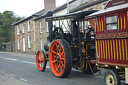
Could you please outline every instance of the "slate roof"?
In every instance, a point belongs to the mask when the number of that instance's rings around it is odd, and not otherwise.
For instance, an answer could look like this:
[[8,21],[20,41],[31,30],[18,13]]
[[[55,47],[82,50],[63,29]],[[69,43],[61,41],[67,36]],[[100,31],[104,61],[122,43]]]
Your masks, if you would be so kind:
[[77,7],[71,10],[70,9],[70,13],[78,11],[83,9],[88,8],[92,6],[96,5],[103,2],[108,1],[109,0],[95,0],[97,1],[89,2],[88,2]]
[[38,17],[42,16],[42,15],[47,13],[48,12],[44,9],[43,9],[39,11],[30,16],[25,18],[25,19],[20,20],[12,24],[12,26],[14,26],[20,23],[24,23],[23,22],[30,19],[34,17]]

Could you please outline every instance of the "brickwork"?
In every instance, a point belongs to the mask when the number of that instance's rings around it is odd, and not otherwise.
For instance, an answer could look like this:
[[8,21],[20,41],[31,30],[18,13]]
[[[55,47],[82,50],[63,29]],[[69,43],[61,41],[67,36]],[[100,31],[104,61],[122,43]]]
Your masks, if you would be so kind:
[[[43,39],[43,47],[46,41],[47,41],[48,33],[46,32],[47,28],[47,23],[46,23],[44,18],[43,18],[41,19],[40,19],[36,21],[35,20],[36,33],[36,52],[40,50],[41,50],[41,44],[40,40]],[[40,22],[42,22],[43,32],[44,33],[40,33]],[[44,50],[44,47],[43,48]]]
[[55,8],[56,8],[56,0],[44,0],[44,8],[47,10],[51,10]]
[[94,10],[100,10],[104,9],[104,8],[108,1],[104,2],[93,6],[91,7],[89,7],[81,11],[91,10],[89,9]]
[[[34,51],[34,31],[33,18],[31,18],[31,19],[19,24],[15,26],[15,46],[16,52],[23,52],[30,53],[34,53],[35,49]],[[32,37],[31,38],[31,48],[28,48],[28,36]],[[23,51],[23,38],[25,38],[25,51]],[[28,21],[30,21],[30,27],[31,29],[29,33],[28,31]],[[18,36],[17,33],[17,26],[19,26],[19,27],[20,32]],[[22,24],[24,24],[25,30],[24,34],[22,31],[23,26],[22,28]],[[18,49],[18,38],[20,41],[20,49]]]

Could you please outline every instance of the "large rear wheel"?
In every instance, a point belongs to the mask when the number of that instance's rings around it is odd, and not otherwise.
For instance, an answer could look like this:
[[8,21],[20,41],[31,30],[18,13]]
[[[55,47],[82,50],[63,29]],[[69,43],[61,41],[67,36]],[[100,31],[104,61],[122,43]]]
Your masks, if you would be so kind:
[[71,50],[69,46],[66,42],[66,41],[62,39],[57,39],[59,40],[54,40],[51,45],[49,53],[49,59],[50,67],[52,72],[55,76],[63,78],[61,77],[67,77],[70,73],[72,66],[72,57]]
[[46,60],[46,59],[44,51],[38,51],[36,55],[36,63],[38,70],[43,72],[44,71],[45,71],[47,61]]

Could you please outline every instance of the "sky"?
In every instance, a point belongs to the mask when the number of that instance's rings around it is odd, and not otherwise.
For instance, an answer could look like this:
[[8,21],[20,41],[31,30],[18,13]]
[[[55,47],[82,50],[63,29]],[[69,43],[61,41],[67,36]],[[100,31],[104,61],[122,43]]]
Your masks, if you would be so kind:
[[[12,11],[18,16],[24,17],[22,16],[26,17],[31,15],[43,9],[44,7],[44,0],[0,0],[0,11],[1,13],[5,11]],[[67,2],[67,0],[56,0],[56,5],[57,7]]]

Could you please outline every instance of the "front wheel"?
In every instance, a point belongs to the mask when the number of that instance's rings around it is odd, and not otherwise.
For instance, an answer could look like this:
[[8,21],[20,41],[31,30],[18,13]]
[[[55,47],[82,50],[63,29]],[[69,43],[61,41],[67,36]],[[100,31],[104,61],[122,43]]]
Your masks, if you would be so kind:
[[72,57],[70,56],[72,56],[71,52],[71,48],[69,46],[66,42],[66,41],[62,39],[57,39],[59,40],[54,40],[51,45],[49,53],[49,59],[50,67],[52,72],[55,76],[63,78],[61,77],[67,77],[69,74],[71,70],[72,66]]
[[47,61],[46,60],[45,54],[44,51],[38,51],[36,55],[36,62],[37,68],[38,70],[43,72],[44,71],[45,71]]
[[120,85],[120,78],[118,72],[114,69],[108,69],[105,74],[104,78],[106,85]]

